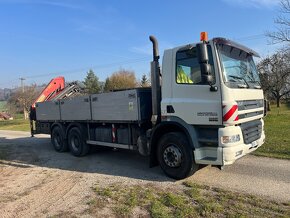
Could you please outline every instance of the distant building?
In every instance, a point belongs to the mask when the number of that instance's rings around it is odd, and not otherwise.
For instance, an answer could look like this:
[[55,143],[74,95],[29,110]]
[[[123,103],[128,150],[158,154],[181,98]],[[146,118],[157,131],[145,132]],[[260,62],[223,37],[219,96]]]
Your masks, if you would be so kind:
[[13,117],[7,113],[3,112],[0,112],[0,120],[13,120]]

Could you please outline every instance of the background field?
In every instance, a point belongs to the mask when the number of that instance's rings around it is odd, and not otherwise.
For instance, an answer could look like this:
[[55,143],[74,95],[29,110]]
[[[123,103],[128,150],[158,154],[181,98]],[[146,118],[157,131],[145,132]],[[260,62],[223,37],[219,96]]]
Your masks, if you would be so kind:
[[[253,153],[254,155],[270,157],[281,158],[286,159],[290,159],[290,103],[286,104],[282,104],[280,108],[275,107],[277,106],[272,106],[270,111],[265,119],[265,128],[266,140],[265,144],[258,149],[258,150]],[[29,120],[22,120],[22,115],[16,115],[15,119],[10,121],[0,121],[0,129],[3,130],[28,131],[30,131]]]
[[0,101],[0,112],[5,110],[6,101]]
[[254,152],[255,155],[271,157],[280,158],[290,159],[290,103],[286,104],[282,104],[280,108],[272,106],[270,111],[265,119],[265,127],[266,141],[264,145]]

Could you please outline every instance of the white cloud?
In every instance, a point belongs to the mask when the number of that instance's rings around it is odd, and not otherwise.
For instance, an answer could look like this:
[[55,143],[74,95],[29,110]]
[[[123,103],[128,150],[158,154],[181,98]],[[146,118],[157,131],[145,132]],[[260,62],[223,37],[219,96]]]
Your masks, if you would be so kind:
[[49,0],[51,1],[41,0],[43,1],[38,1],[35,3],[41,4],[53,6],[57,7],[61,7],[69,9],[77,9],[75,10],[81,9],[81,6],[76,4],[71,3],[67,1],[60,1],[56,0],[58,1],[53,0],[55,1]]
[[21,4],[32,4],[37,5],[35,4],[42,5],[46,5],[56,7],[60,7],[68,9],[72,9],[77,10],[82,9],[82,6],[78,4],[72,3],[71,1],[65,0],[0,0],[0,3]]
[[244,7],[264,8],[271,8],[275,6],[279,5],[280,1],[281,0],[221,0],[228,4],[233,5]]

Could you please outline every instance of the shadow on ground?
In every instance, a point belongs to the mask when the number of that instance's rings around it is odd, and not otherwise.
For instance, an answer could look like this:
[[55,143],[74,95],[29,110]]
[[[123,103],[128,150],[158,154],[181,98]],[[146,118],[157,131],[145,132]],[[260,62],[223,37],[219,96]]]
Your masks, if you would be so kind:
[[50,142],[50,138],[46,137],[36,137],[32,138],[28,136],[27,137],[15,138],[9,139],[5,137],[0,137],[0,165],[10,165],[18,167],[30,167],[37,166],[65,170],[109,175],[120,176],[151,181],[174,181],[165,176],[159,167],[149,168],[149,158],[140,156],[138,153],[132,151],[122,150],[100,150],[93,147],[88,155],[84,157],[74,157],[69,152],[61,153],[56,152]]

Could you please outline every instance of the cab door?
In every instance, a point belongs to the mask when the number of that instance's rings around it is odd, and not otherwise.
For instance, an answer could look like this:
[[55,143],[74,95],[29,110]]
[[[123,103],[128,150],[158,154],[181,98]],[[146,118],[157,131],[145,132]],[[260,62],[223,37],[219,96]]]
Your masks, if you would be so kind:
[[215,77],[212,85],[216,87],[216,91],[210,90],[210,85],[202,81],[200,65],[198,61],[196,46],[176,49],[173,53],[172,70],[173,77],[171,82],[172,88],[170,103],[170,107],[166,106],[167,109],[171,107],[171,111],[166,110],[166,114],[179,117],[189,124],[208,125],[222,125],[222,112],[220,84],[218,74],[216,62],[210,45],[208,45],[209,63],[211,66],[211,74]]

